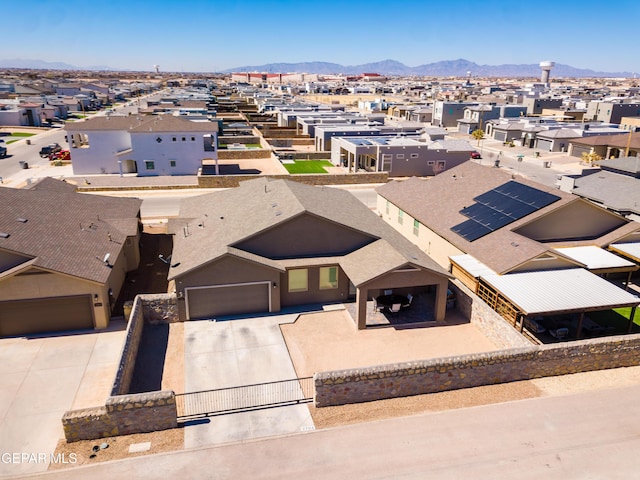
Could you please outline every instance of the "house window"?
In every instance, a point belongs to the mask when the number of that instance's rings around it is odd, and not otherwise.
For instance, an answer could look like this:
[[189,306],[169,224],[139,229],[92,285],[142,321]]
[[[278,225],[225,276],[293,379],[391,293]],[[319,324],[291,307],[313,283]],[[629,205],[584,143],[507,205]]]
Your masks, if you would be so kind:
[[155,169],[155,165],[154,161],[144,161],[146,170],[153,170]]
[[401,226],[403,223],[403,217],[404,213],[400,208],[398,211],[398,222]]
[[411,153],[410,155],[410,159],[411,158],[413,159],[418,158],[419,155],[416,153]]
[[182,137],[182,140],[183,142],[186,141],[186,137]]
[[419,221],[415,219],[414,218],[413,225],[413,234],[416,236],[420,235],[419,234]]
[[170,167],[176,167],[176,160],[170,160]]
[[390,203],[387,199],[386,204],[385,210],[387,215],[389,214],[390,207]]
[[320,267],[319,272],[319,286],[320,290],[329,289],[338,289],[338,266],[331,266],[329,267]]
[[195,141],[195,137],[191,137],[191,141]]
[[398,159],[404,159],[405,155],[404,157],[404,154],[397,154],[396,157]]
[[300,292],[308,290],[308,269],[292,269],[288,271],[288,292]]
[[177,141],[177,138],[176,137],[172,137],[172,141],[175,142]]

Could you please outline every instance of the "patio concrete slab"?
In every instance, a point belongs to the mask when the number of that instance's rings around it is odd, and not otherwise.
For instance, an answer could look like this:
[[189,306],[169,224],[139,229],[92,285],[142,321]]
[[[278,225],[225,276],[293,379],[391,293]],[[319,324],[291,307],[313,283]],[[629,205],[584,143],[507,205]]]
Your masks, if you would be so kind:
[[44,472],[47,468],[49,460],[63,434],[61,418],[65,411],[74,408],[103,405],[109,393],[116,370],[124,336],[124,322],[113,322],[109,331],[67,335],[39,336],[0,339],[0,452],[14,452],[46,455],[46,461],[16,464],[0,463],[0,476],[13,476],[21,474]]
[[[280,330],[280,323],[294,321],[298,314],[278,316],[269,316],[219,321],[193,321],[185,323],[185,391],[189,392],[292,379],[297,376]],[[313,428],[313,423],[307,405],[301,404],[212,416],[206,419],[189,423],[185,429],[185,449],[244,440],[255,438],[299,432],[301,428]]]

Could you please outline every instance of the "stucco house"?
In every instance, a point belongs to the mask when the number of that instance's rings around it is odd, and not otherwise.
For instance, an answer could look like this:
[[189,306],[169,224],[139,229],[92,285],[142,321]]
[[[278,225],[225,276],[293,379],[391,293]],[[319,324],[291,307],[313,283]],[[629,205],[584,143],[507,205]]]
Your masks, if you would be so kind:
[[100,329],[108,326],[112,308],[123,284],[126,272],[136,269],[140,261],[139,248],[139,213],[141,201],[133,198],[117,198],[77,193],[73,185],[46,177],[29,189],[0,188],[0,318],[0,336],[92,328]]
[[432,296],[435,320],[444,320],[449,274],[428,256],[383,221],[350,193],[339,189],[307,186],[293,181],[258,179],[243,182],[236,188],[181,200],[180,216],[171,224],[175,239],[168,279],[174,281],[181,320],[209,319],[232,314],[275,312],[287,307],[320,303],[357,302],[355,323],[360,330],[366,328],[367,301],[387,289],[407,293],[422,293]]
[[383,136],[371,136],[366,138],[346,137],[334,137],[331,149],[331,162],[337,166],[342,166],[351,171],[364,170],[374,172],[388,172],[390,177],[423,176],[432,176],[468,161],[471,153],[474,149],[466,140],[449,140],[423,141],[419,138]]
[[[428,181],[414,178],[401,182],[395,181],[379,187],[377,208],[383,218],[476,293],[514,325],[522,326],[527,316],[577,314],[623,306],[636,307],[640,299],[602,278],[603,274],[618,277],[621,282],[628,282],[632,273],[638,269],[638,264],[612,253],[611,245],[636,244],[640,225],[581,198],[522,178],[514,179],[508,172],[468,162]],[[575,335],[580,336],[580,325]]]
[[140,176],[179,175],[196,175],[204,160],[217,160],[218,122],[197,122],[171,115],[155,115],[153,116],[110,116],[94,118],[81,122],[69,123],[65,125],[70,145],[73,171],[77,175],[106,173],[110,174],[125,173],[136,173]]

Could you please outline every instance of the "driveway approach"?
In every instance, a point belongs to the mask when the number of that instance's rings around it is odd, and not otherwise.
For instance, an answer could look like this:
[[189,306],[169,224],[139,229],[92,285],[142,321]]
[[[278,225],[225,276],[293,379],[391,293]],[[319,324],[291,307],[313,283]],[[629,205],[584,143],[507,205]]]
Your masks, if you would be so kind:
[[112,321],[109,331],[94,332],[90,331],[76,334],[0,339],[0,453],[40,454],[42,461],[22,463],[0,462],[0,476],[39,472],[45,471],[59,440],[64,437],[61,421],[62,416],[66,410],[103,405],[110,392],[124,339],[124,321]]
[[[184,350],[185,392],[192,392],[297,378],[296,373],[278,324],[294,322],[298,314],[291,314],[222,321],[195,321],[185,322],[184,338],[185,344]],[[313,422],[306,404],[302,404],[236,413],[211,416],[205,420],[193,422],[185,428],[185,449],[261,437],[295,433],[313,428]]]

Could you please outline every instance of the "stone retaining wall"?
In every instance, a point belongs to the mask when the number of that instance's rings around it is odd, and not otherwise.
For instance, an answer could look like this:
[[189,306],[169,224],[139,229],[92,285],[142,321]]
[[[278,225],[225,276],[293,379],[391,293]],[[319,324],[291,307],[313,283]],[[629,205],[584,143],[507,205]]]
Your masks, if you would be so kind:
[[271,155],[271,151],[267,149],[262,148],[258,149],[234,150],[218,150],[218,160],[231,160],[254,159],[269,158]]
[[163,430],[177,427],[177,414],[175,396],[173,391],[160,391],[148,393],[108,397],[104,407],[91,408],[67,411],[62,418],[63,428],[67,442],[73,442],[81,440],[93,440],[106,437]]
[[[315,144],[315,140],[311,138],[301,137],[303,138],[266,138],[266,139],[272,147],[279,148],[283,148],[290,147],[293,145],[301,145],[310,146]],[[330,152],[326,152],[329,154],[330,157]]]
[[244,135],[240,136],[240,135],[235,136],[233,135],[224,135],[218,137],[218,144],[226,144],[226,145],[235,143],[246,144],[260,144],[260,137],[256,136]]
[[[271,179],[284,179],[312,185],[358,184],[381,183],[388,183],[388,172],[378,172],[370,173],[366,173],[342,174],[301,174],[291,175],[287,174],[277,175],[265,175],[261,176]],[[198,175],[199,188],[228,188],[237,187],[243,181],[257,178],[257,175]]]
[[338,405],[444,391],[589,371],[640,365],[640,335],[625,336],[583,340],[567,344],[535,346],[477,354],[357,369],[318,373],[314,377],[316,393],[315,402],[318,407]]
[[145,322],[150,324],[171,323],[179,322],[177,299],[175,292],[165,294],[145,294],[139,296],[141,300],[143,317]]
[[475,326],[481,331],[483,335],[491,340],[498,349],[505,349],[532,346],[532,343],[528,340],[504,320],[496,311],[492,309],[469,289],[458,280],[449,281],[449,288],[456,294],[456,308]]
[[140,342],[144,326],[143,308],[141,296],[136,296],[129,317],[125,339],[120,356],[120,360],[112,388],[111,395],[120,395],[128,393],[132,378]]

